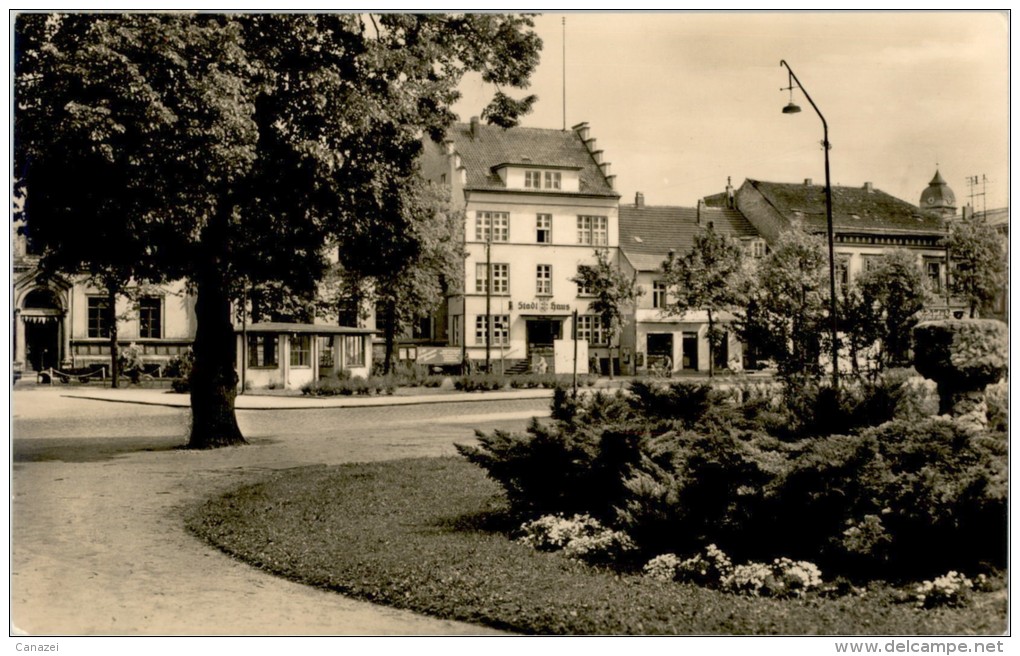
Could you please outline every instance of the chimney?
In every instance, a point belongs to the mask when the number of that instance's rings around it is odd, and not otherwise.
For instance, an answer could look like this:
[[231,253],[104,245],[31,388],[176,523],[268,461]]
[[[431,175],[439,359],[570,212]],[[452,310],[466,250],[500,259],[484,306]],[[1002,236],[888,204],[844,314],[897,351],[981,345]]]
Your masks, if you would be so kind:
[[479,117],[477,116],[472,116],[470,119],[470,132],[472,140],[476,139],[479,135],[480,130]]
[[813,180],[810,178],[805,178],[804,182],[804,186],[812,186],[813,184]]
[[730,176],[727,177],[726,194],[726,202],[728,208],[733,209],[735,205],[734,193],[734,189],[731,183],[731,178]]
[[865,182],[863,186],[863,189],[868,193],[874,193],[874,189],[873,184],[872,182]]
[[444,151],[448,155],[452,155],[454,151],[455,143],[452,139],[448,139],[443,142]]
[[636,192],[635,197],[635,207],[641,208],[645,206],[644,198],[644,194],[641,192]]
[[702,212],[705,207],[705,203],[704,199],[699,199],[697,204],[696,217],[696,221],[697,225],[701,225]]

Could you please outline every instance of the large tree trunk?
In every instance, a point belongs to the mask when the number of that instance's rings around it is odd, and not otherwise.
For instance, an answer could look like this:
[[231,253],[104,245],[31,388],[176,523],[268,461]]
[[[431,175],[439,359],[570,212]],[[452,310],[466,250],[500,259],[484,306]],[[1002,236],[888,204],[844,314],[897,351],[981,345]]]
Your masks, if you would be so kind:
[[246,443],[237,424],[234,407],[238,380],[234,365],[235,355],[235,340],[231,316],[231,309],[222,255],[226,247],[226,215],[222,213],[209,222],[203,240],[206,250],[199,265],[195,281],[197,287],[196,310],[197,327],[194,345],[194,363],[190,380],[192,422],[189,448],[212,448]]
[[112,285],[107,286],[110,326],[109,330],[111,361],[111,384],[112,388],[119,388],[119,372],[120,368],[119,361],[118,334],[118,330],[116,309],[117,289]]

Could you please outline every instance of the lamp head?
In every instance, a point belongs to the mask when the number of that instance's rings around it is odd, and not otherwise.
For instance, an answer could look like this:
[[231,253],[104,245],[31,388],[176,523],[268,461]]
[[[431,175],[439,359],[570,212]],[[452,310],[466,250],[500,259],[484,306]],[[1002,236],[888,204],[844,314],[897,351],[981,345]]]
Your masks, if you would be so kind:
[[797,105],[791,100],[782,110],[782,113],[787,114],[793,114],[801,112],[801,108]]

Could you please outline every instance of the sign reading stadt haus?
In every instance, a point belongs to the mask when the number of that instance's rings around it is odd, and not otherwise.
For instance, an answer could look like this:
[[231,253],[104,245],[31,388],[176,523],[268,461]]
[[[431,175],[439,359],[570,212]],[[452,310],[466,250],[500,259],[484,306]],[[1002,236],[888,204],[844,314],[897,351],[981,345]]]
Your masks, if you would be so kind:
[[572,307],[569,304],[559,303],[543,300],[536,300],[532,301],[518,301],[516,308],[519,312],[529,310],[543,312],[553,311],[570,312]]

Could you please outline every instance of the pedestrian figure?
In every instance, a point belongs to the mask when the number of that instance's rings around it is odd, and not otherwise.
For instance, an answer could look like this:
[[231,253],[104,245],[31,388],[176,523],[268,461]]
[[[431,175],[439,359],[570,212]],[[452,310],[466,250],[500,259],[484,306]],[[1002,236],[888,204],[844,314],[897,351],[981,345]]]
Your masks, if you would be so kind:
[[462,363],[463,375],[472,375],[474,372],[474,364],[470,357],[466,353],[464,359]]
[[540,375],[544,375],[547,371],[547,366],[548,366],[544,357],[540,357],[540,358],[536,366],[537,373]]
[[668,356],[664,356],[662,363],[664,369],[665,375],[668,378],[672,376],[673,371],[673,366],[671,358],[667,355]]
[[600,371],[598,359],[596,356],[592,355],[589,359],[589,373],[597,375],[601,372]]

